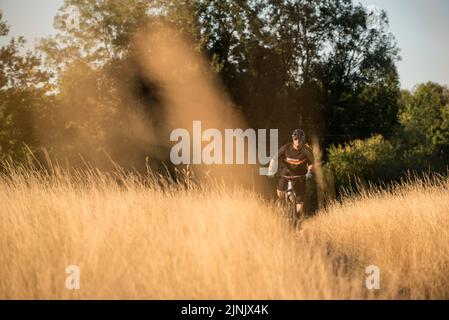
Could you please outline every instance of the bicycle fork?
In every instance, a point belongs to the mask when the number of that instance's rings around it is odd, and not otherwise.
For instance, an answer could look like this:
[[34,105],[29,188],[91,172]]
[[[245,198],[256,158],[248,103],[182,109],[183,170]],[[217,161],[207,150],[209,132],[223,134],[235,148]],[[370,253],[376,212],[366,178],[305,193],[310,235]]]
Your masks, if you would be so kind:
[[[291,201],[292,200],[297,200],[295,199],[296,197],[294,193],[293,184],[293,182],[292,181],[288,181],[288,185],[286,194],[287,198],[287,200]],[[296,206],[296,203],[295,204]]]

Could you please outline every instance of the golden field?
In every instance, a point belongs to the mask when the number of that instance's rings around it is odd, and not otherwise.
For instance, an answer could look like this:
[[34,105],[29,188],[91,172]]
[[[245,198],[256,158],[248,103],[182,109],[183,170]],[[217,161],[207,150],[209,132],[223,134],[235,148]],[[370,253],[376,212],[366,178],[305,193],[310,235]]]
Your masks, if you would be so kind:
[[[301,232],[293,233],[275,206],[250,191],[227,189],[221,185],[188,188],[167,183],[153,176],[144,178],[135,174],[106,174],[91,170],[68,175],[59,169],[49,176],[24,168],[10,168],[0,181],[0,299],[289,299],[449,299],[449,182],[443,178],[404,184],[385,191],[366,193],[332,205],[306,221]],[[380,267],[380,290],[368,290],[365,286],[365,269],[369,264]],[[65,286],[66,276],[65,267],[76,264],[80,269],[80,290],[68,290]]]

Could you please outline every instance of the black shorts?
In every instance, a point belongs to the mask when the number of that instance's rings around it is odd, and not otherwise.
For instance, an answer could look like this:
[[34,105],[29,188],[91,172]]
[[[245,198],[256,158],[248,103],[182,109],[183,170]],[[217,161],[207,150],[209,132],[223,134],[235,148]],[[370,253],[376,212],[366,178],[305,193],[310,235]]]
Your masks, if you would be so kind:
[[[305,198],[306,188],[306,181],[305,177],[304,177],[294,181],[293,189],[294,189],[297,198],[297,202],[299,203],[304,202]],[[288,186],[288,180],[284,178],[281,177],[278,182],[277,187],[278,191],[286,191]]]

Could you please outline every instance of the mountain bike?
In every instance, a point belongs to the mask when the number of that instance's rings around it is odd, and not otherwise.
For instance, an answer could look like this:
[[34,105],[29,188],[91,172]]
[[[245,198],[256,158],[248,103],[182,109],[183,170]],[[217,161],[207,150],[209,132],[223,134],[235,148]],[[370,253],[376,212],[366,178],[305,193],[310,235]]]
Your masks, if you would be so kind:
[[286,214],[287,219],[294,229],[299,229],[302,223],[304,218],[303,211],[297,212],[296,206],[297,200],[297,196],[294,189],[294,184],[301,180],[306,179],[306,175],[290,176],[281,175],[281,177],[287,180],[288,184],[287,189],[284,194],[283,204],[284,208],[285,216]]

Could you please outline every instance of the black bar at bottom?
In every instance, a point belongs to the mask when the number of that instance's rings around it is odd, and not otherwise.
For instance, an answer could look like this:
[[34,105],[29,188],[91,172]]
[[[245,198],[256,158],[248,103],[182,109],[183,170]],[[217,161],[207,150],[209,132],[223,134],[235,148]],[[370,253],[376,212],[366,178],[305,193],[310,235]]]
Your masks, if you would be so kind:
[[87,316],[101,316],[102,318],[110,316],[121,317],[139,316],[139,319],[150,319],[154,317],[169,319],[273,319],[306,318],[310,315],[316,316],[325,315],[330,315],[347,317],[352,315],[359,319],[397,315],[402,317],[407,316],[424,316],[428,318],[431,312],[448,311],[449,301],[320,301],[310,300],[306,301],[264,300],[155,300],[96,301],[90,300],[78,301],[66,300],[60,301],[38,300],[22,301],[14,300],[12,301],[0,301],[0,312],[9,311],[16,315],[24,313],[47,316],[54,315],[63,320],[66,316],[83,318]]

